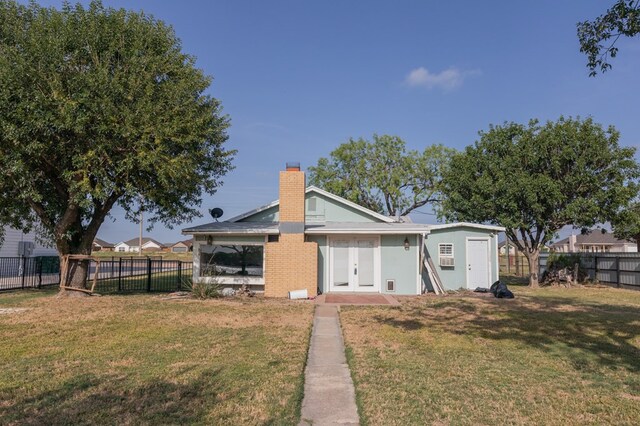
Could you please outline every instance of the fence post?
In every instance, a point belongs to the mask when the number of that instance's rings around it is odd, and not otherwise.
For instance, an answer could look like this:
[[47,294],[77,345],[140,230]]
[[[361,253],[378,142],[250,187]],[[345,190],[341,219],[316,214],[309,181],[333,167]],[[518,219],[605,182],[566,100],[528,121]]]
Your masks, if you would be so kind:
[[118,281],[118,292],[121,292],[122,290],[121,284],[122,274],[122,258],[120,258],[119,260],[119,264]]
[[40,289],[42,285],[42,276],[43,262],[43,258],[41,257],[39,257],[37,262],[38,272],[38,284],[37,288]]
[[151,290],[151,283],[152,265],[152,261],[150,257],[147,257],[147,291],[150,292]]
[[23,290],[25,287],[25,283],[26,271],[26,256],[22,256],[22,273],[21,286]]
[[621,257],[618,255],[617,254],[615,258],[616,262],[616,273],[617,281],[616,279],[617,288],[620,288],[621,286],[620,271],[620,263]]
[[178,261],[178,275],[177,290],[180,291],[181,291],[181,284],[182,266],[182,261]]
[[599,282],[598,273],[598,258],[597,254],[594,254],[593,258],[594,260],[594,280],[597,282]]

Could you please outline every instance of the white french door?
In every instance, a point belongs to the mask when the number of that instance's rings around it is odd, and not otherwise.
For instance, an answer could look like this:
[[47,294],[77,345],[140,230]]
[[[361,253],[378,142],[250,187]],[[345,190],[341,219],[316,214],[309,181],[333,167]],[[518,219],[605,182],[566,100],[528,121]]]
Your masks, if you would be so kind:
[[330,248],[330,291],[359,292],[379,292],[379,241],[377,237],[335,237],[331,239]]

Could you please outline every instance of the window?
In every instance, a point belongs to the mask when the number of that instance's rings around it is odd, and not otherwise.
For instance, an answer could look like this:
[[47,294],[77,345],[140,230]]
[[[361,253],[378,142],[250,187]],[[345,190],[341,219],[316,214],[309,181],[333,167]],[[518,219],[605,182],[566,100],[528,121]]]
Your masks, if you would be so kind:
[[439,246],[439,265],[442,267],[454,267],[454,248],[452,243],[440,243]]
[[308,211],[311,212],[316,212],[317,208],[317,199],[314,197],[308,199]]
[[214,245],[202,247],[200,257],[200,276],[205,277],[211,276],[230,277],[242,277],[242,276],[259,278],[263,277],[263,273],[264,249],[262,245]]
[[125,247],[119,247],[118,250],[118,252],[125,252]]

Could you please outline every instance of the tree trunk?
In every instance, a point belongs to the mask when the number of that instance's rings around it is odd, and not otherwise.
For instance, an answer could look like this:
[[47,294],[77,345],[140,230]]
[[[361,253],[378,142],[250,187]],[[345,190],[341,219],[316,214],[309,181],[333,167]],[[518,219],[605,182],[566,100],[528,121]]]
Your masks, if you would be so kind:
[[534,252],[524,252],[527,259],[530,273],[529,278],[529,288],[539,288],[539,250],[535,250]]
[[[67,266],[67,270],[61,269],[61,286],[82,289],[87,289],[87,279],[89,275],[90,261],[85,259],[79,260],[70,259]],[[88,296],[85,292],[60,288],[59,296],[71,297]],[[62,253],[65,254],[91,255],[91,249],[80,247],[68,253]],[[63,265],[62,260],[62,255],[61,258],[61,265]]]
[[[64,286],[67,287],[82,289],[86,289],[86,285],[90,264],[90,260],[69,260],[68,269],[67,271],[61,271],[61,280]],[[61,288],[59,294],[59,296],[77,297],[88,296],[86,292],[72,290]]]
[[637,235],[635,238],[637,247],[637,250],[640,254],[640,235]]

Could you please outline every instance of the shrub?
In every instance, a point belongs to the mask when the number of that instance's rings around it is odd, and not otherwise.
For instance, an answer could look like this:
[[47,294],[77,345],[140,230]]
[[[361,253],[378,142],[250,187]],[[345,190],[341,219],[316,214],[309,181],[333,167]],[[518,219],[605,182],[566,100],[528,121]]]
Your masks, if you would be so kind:
[[200,299],[217,298],[222,297],[222,286],[218,283],[203,283],[193,282],[187,286],[188,290],[192,293],[193,297]]
[[583,267],[581,258],[580,254],[570,253],[572,254],[556,253],[551,253],[548,258],[547,263],[547,270],[557,270],[567,268],[573,270],[576,264],[580,267]]

